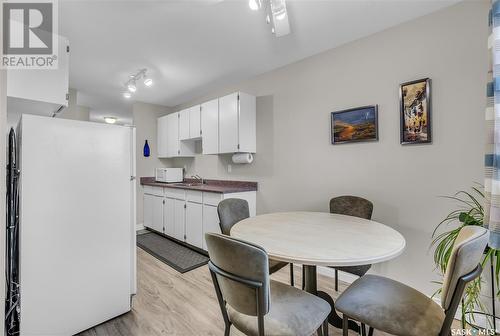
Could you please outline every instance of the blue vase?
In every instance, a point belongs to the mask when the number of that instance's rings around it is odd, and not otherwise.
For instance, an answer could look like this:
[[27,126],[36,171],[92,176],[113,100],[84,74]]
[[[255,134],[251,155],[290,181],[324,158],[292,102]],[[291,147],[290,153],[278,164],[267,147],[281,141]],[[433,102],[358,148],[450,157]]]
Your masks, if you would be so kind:
[[149,157],[150,155],[150,148],[148,142],[148,140],[145,140],[145,142],[143,150],[144,157]]

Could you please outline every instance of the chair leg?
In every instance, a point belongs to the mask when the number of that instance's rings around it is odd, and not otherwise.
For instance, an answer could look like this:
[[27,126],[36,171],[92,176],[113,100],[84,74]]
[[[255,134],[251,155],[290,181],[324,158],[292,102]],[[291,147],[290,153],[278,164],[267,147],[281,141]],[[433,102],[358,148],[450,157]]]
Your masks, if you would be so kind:
[[305,288],[305,269],[303,264],[302,266],[302,290],[306,289]]
[[293,263],[290,263],[290,284],[293,288],[294,284],[294,268]]
[[374,330],[374,328],[373,327],[369,327],[369,329],[368,336],[373,336]]
[[347,315],[345,314],[343,314],[342,328],[343,330],[343,336],[348,336],[348,324],[349,320]]
[[327,317],[324,322],[323,325],[323,336],[328,336],[329,331],[328,330],[329,325],[328,327],[329,322],[328,321],[328,317]]
[[361,323],[360,332],[362,336],[366,336],[367,335],[366,332],[366,327],[364,323]]
[[339,270],[335,269],[335,291],[339,292],[338,291],[338,271]]

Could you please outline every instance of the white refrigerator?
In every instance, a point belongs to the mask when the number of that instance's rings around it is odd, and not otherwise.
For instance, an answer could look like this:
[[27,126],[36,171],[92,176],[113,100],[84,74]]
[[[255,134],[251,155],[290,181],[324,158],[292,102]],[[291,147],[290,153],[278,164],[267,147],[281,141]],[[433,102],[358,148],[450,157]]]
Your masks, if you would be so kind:
[[24,114],[18,127],[18,158],[20,170],[19,187],[19,265],[20,299],[20,336],[40,335],[63,336],[73,335],[131,310],[131,296],[136,292],[135,216],[135,129],[131,127],[44,117]]

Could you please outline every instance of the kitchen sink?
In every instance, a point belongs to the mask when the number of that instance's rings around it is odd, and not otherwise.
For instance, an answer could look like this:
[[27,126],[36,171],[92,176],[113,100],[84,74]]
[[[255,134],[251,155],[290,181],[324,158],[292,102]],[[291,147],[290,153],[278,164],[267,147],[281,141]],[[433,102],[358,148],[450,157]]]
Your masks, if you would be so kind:
[[175,183],[171,185],[178,186],[188,187],[197,186],[201,186],[202,184],[203,183],[195,182],[190,182],[192,183],[187,182],[184,182],[180,183]]

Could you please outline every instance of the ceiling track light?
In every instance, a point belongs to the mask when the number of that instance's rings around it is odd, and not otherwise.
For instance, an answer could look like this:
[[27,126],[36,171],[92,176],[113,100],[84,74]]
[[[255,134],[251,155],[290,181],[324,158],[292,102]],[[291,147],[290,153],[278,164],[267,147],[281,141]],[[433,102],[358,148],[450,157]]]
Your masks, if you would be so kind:
[[285,0],[271,0],[271,10],[273,17],[277,20],[283,20],[287,15],[286,3]]
[[249,5],[250,9],[256,11],[260,9],[262,5],[262,4],[261,0],[249,0]]
[[124,84],[125,90],[122,94],[123,94],[123,97],[127,99],[131,98],[132,94],[136,92],[137,91],[137,87],[136,83],[141,80],[142,80],[145,86],[150,88],[153,84],[153,80],[149,77],[147,75],[147,69],[143,68],[145,69],[141,69],[136,73],[129,76],[129,80]]
[[104,117],[105,124],[106,123],[111,124],[115,124],[117,120],[117,118],[115,117]]
[[127,85],[127,89],[132,93],[136,92],[137,89],[136,85],[135,80],[130,80]]
[[286,0],[249,0],[249,8],[256,11],[263,8],[266,15],[265,20],[267,24],[271,24],[271,32],[277,37],[281,37],[290,34],[290,26],[288,18],[288,14],[286,4]]

